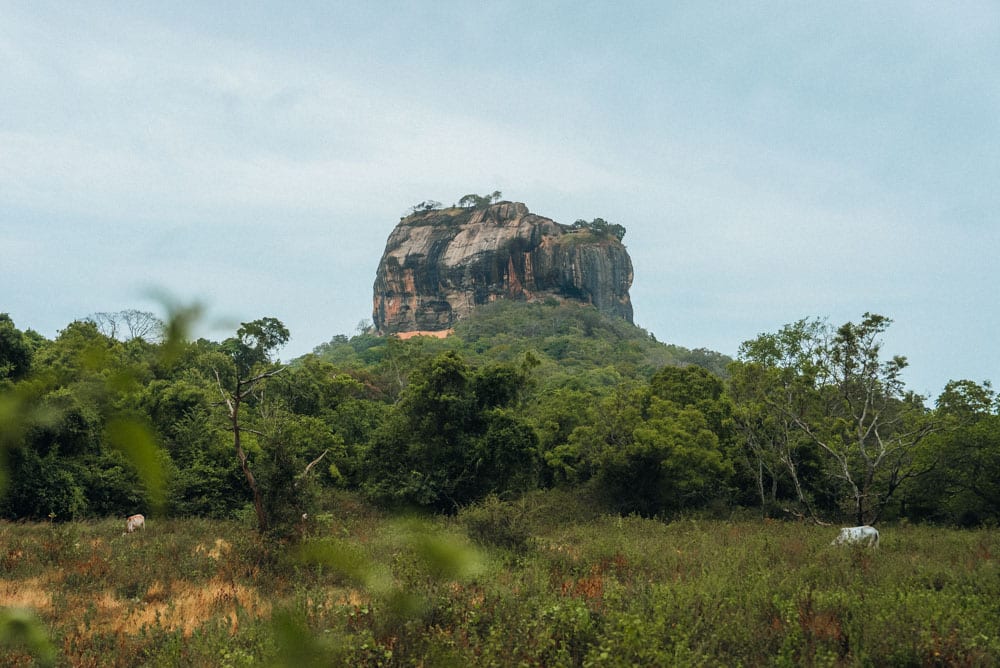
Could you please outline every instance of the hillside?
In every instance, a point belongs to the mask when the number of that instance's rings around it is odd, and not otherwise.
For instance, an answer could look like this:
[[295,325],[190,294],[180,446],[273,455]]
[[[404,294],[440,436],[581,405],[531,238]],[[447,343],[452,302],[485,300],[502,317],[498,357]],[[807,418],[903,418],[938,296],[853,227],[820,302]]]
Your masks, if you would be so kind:
[[[649,332],[622,319],[601,313],[595,307],[549,299],[540,303],[500,301],[480,306],[455,325],[453,334],[445,338],[418,337],[407,342],[413,347],[429,354],[450,350],[460,352],[479,363],[516,361],[529,352],[541,362],[540,373],[545,376],[564,379],[601,370],[612,369],[623,377],[648,379],[654,372],[665,366],[698,365],[724,378],[730,357],[704,348],[690,349],[657,341]],[[315,348],[314,354],[327,361],[339,364],[366,364],[379,360],[382,352],[396,340],[368,332],[351,338],[339,336]]]

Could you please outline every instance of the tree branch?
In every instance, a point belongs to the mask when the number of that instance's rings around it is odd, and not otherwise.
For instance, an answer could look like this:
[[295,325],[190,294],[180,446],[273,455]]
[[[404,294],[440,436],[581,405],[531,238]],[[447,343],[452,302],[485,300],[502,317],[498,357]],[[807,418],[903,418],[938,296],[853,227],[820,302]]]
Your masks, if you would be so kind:
[[323,459],[330,450],[327,449],[320,455],[314,460],[307,465],[299,477],[304,478],[309,473],[313,466]]
[[213,368],[213,371],[217,380],[217,386],[229,411],[230,416],[232,416],[234,412],[233,404],[230,396],[223,387],[220,375],[217,369]]

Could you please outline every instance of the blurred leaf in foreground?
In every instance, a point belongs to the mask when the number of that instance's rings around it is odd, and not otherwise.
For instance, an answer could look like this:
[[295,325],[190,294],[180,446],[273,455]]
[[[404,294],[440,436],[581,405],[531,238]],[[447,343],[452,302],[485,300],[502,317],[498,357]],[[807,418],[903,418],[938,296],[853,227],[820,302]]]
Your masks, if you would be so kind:
[[143,482],[151,505],[157,510],[161,510],[165,504],[164,481],[164,474],[155,437],[148,426],[132,419],[117,418],[109,422],[106,428],[106,436],[109,443],[128,457]]
[[16,608],[0,609],[0,650],[24,650],[37,660],[38,665],[47,666],[55,665],[56,659],[56,648],[49,639],[42,624],[32,612]]

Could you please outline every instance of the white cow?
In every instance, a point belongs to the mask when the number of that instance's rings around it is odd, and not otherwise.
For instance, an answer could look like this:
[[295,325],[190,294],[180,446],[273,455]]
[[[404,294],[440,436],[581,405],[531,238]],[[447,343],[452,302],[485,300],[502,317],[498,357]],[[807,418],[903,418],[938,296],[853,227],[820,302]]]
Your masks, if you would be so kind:
[[126,533],[131,533],[140,528],[144,529],[144,516],[141,514],[130,515],[126,520]]
[[842,528],[836,539],[831,543],[832,545],[851,544],[867,545],[876,548],[879,546],[879,532],[873,527],[865,525],[856,527]]

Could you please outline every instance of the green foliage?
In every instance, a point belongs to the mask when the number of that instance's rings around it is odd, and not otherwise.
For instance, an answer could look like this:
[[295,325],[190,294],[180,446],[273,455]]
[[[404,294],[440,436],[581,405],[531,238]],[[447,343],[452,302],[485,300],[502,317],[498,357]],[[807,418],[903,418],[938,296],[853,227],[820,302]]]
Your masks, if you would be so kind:
[[847,323],[832,331],[823,321],[798,321],[773,335],[765,334],[740,346],[742,367],[735,367],[735,394],[742,403],[738,409],[744,433],[760,467],[773,466],[774,459],[781,460],[799,490],[799,500],[809,508],[792,455],[799,440],[807,441],[825,463],[823,472],[835,486],[834,492],[843,513],[859,524],[875,522],[889,508],[902,482],[929,472],[926,459],[920,456],[924,438],[941,427],[940,419],[926,411],[920,397],[906,391],[901,375],[906,363],[904,356],[882,357],[882,337],[892,320],[877,314],[865,313],[860,323]]
[[908,482],[903,491],[905,505],[901,512],[911,517],[965,526],[1000,525],[1000,415],[985,413],[964,421],[954,429],[932,436],[920,462],[927,470],[926,474]]
[[596,465],[598,483],[612,507],[624,513],[637,513],[647,516],[673,513],[683,509],[700,506],[712,499],[722,497],[733,467],[720,446],[719,434],[712,431],[704,413],[694,406],[677,403],[638,391],[621,401],[616,401],[610,427],[604,434]]
[[168,471],[167,491],[168,511],[171,515],[212,517],[219,518],[229,517],[246,503],[249,498],[231,450],[230,435],[216,424],[206,407],[198,407],[185,412],[172,424],[164,435],[164,440],[173,465]]
[[496,494],[491,494],[483,499],[462,509],[458,514],[458,518],[472,539],[481,545],[511,550],[517,552],[524,552],[529,546],[532,535],[531,509],[525,497],[513,502],[501,500]]
[[607,222],[602,218],[596,218],[590,221],[579,219],[572,224],[571,229],[588,232],[598,238],[613,237],[620,243],[626,234],[626,229],[621,225]]
[[270,363],[276,350],[286,343],[290,337],[288,329],[278,320],[272,317],[267,317],[247,323],[242,323],[234,338],[226,339],[220,348],[232,358],[241,377],[249,376],[255,367]]
[[456,324],[454,339],[487,360],[512,361],[531,353],[541,363],[536,373],[542,382],[554,375],[564,384],[572,379],[596,369],[611,367],[625,376],[646,379],[657,370],[668,365],[696,364],[725,377],[726,357],[657,342],[644,330],[621,319],[606,316],[591,306],[568,303],[526,303],[501,300],[479,307],[470,317]]
[[261,456],[256,463],[258,483],[262,491],[262,498],[271,536],[280,540],[299,540],[304,530],[303,517],[317,508],[319,481],[328,468],[318,466],[321,461],[344,461],[344,444],[317,418],[287,414],[281,414],[272,418],[263,439]]
[[110,445],[126,455],[134,465],[148,493],[149,502],[152,508],[158,511],[162,510],[165,504],[164,485],[164,469],[154,435],[149,427],[136,420],[118,419],[110,420],[106,427],[106,439]]
[[[114,506],[117,513],[133,512],[139,504],[153,509],[162,508],[164,472],[171,465],[144,414],[143,385],[152,382],[159,371],[174,361],[165,354],[179,345],[170,337],[183,335],[182,328],[174,322],[167,326],[168,338],[154,346],[137,337],[123,344],[99,332],[94,322],[82,321],[71,323],[54,341],[33,343],[32,372],[7,391],[0,392],[0,410],[10,410],[9,419],[4,421],[0,441],[10,471],[17,472],[9,489],[0,488],[0,509],[9,517],[53,517],[63,519],[106,512]],[[140,495],[148,497],[140,503]]]
[[11,658],[10,653],[24,652],[35,659],[40,666],[50,666],[55,664],[56,654],[56,649],[46,635],[44,627],[38,618],[29,611],[15,608],[5,609],[0,607],[0,649]]
[[[294,495],[290,469],[297,463],[296,454],[280,433],[285,413],[283,409],[267,400],[264,391],[269,380],[286,369],[273,363],[274,352],[289,339],[289,332],[279,320],[269,317],[242,324],[236,336],[223,342],[219,348],[228,359],[221,374],[217,366],[212,367],[217,389],[221,395],[226,428],[232,432],[233,450],[251,495],[259,533],[276,532],[279,538],[289,538],[293,532],[290,519],[299,512],[284,502],[292,499],[307,501],[307,494]],[[263,487],[254,472],[254,458],[261,444],[259,438],[269,442],[270,458],[267,485]],[[259,417],[253,419],[250,409],[256,409]],[[260,427],[255,429],[247,424],[250,420]],[[268,510],[275,510],[276,516],[272,517]],[[266,457],[266,448],[259,453]]]
[[[99,454],[82,459],[78,482],[83,491],[83,496],[86,501],[86,515],[99,517],[116,516],[138,512],[148,513],[150,508],[163,509],[162,505],[158,506],[150,502],[151,498],[136,469],[121,451],[107,448]],[[158,464],[162,466],[162,471],[152,470],[152,478],[157,479],[170,468],[169,460],[161,453],[156,453],[154,467]]]
[[936,403],[940,413],[945,417],[949,418],[960,424],[968,424],[988,414],[997,412],[1000,408],[1000,399],[989,381],[979,384],[969,380],[954,380],[947,383]]
[[78,461],[57,456],[54,452],[44,456],[29,448],[19,448],[8,452],[7,467],[10,477],[5,496],[1,505],[4,516],[14,518],[50,518],[64,521],[83,516],[89,508],[85,492],[84,481],[86,472]]
[[[120,520],[61,524],[0,522],[0,566],[23,608],[42,600],[38,614],[15,612],[36,638],[26,645],[0,628],[5,658],[31,666],[28,647],[36,647],[35,656],[60,665],[285,665],[293,661],[324,665],[995,665],[1000,659],[1000,640],[993,631],[1000,588],[995,572],[1000,539],[994,531],[883,525],[880,551],[830,546],[837,529],[805,523],[685,520],[673,522],[594,514],[586,502],[559,491],[533,495],[521,503],[489,498],[452,518],[389,519],[342,492],[334,499],[341,512],[315,517],[316,534],[272,559],[266,558],[263,541],[238,523],[190,519],[153,521],[144,533],[122,537]],[[519,549],[495,548],[489,538],[474,548],[462,534],[484,526],[489,537],[502,538],[504,511],[518,515]]]
[[9,315],[5,313],[0,313],[0,383],[5,379],[18,380],[26,375],[30,369],[33,350],[30,339],[17,329]]
[[537,464],[537,436],[521,419],[505,409],[518,397],[526,379],[519,370],[494,366],[475,371],[456,353],[448,352],[437,357],[414,372],[395,409],[374,436],[367,458],[366,487],[374,497],[450,511],[489,493],[519,491],[530,487]]
[[482,196],[475,194],[468,194],[464,196],[459,200],[458,205],[463,208],[470,208],[474,209],[485,208],[498,201],[503,197],[501,191],[494,191],[492,194]]
[[410,209],[411,213],[426,212],[436,210],[441,208],[441,202],[434,200],[425,200],[414,205]]
[[[722,395],[722,380],[698,367],[665,367],[654,375],[650,384],[619,385],[596,403],[593,418],[573,428],[564,441],[545,451],[545,458],[557,482],[574,484],[594,479],[608,506],[619,512],[648,515],[668,514],[725,498],[733,467],[731,455],[733,437],[728,404]],[[549,423],[553,428],[566,433],[558,424]]]
[[[0,512],[8,517],[69,518],[152,511],[154,515],[244,516],[249,502],[260,524],[281,540],[299,540],[307,531],[302,522],[333,488],[362,490],[388,504],[412,504],[451,513],[493,494],[507,504],[540,487],[588,492],[600,510],[670,516],[694,511],[721,512],[733,504],[759,506],[764,515],[852,516],[929,518],[965,524],[996,521],[996,490],[982,480],[996,479],[991,432],[997,397],[988,383],[951,382],[932,411],[902,385],[905,358],[881,356],[881,341],[890,320],[867,313],[860,323],[831,328],[824,321],[802,321],[744,343],[738,364],[717,353],[662,344],[642,329],[584,306],[549,300],[543,303],[496,302],[478,309],[446,339],[378,337],[362,326],[355,337],[340,336],[286,366],[276,365],[276,354],[290,335],[274,317],[246,322],[224,342],[186,341],[181,335],[200,310],[169,305],[164,339],[109,336],[94,320],[70,323],[53,342],[15,328],[9,318],[0,318],[5,375],[0,382]],[[470,208],[416,213],[413,222],[441,216],[457,221],[474,215]]]

